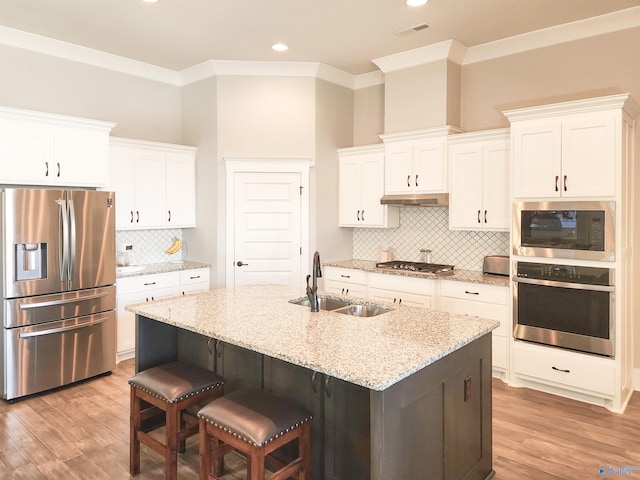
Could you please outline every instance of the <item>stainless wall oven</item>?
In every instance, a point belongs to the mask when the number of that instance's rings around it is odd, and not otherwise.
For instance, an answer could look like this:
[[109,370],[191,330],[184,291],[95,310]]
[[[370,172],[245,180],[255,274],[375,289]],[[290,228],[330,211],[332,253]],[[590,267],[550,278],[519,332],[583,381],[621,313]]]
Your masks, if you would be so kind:
[[614,357],[614,269],[607,268],[537,263],[519,261],[514,263],[514,303],[514,338],[589,353]]
[[596,201],[568,202],[517,202],[514,206],[513,229],[513,255],[553,258],[564,258],[615,262],[615,202],[600,202]]

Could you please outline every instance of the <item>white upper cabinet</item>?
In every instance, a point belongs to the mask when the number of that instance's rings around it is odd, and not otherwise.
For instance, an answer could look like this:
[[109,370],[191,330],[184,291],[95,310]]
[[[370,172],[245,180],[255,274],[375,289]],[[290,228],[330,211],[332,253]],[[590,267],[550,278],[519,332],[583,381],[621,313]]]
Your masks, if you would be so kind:
[[116,193],[116,229],[182,228],[195,226],[195,148],[175,145],[118,138],[111,138],[111,187]]
[[409,132],[380,135],[385,145],[385,195],[398,195],[428,193],[442,193],[447,192],[448,185],[447,168],[447,158],[446,160],[448,135],[459,132],[460,130],[450,126]]
[[381,205],[380,200],[384,193],[385,164],[384,147],[381,143],[380,145],[346,148],[338,150],[339,156],[339,227],[397,227],[399,223],[399,208]]
[[453,230],[487,230],[508,231],[510,226],[509,158],[509,131],[505,129],[456,135],[449,140],[450,188],[449,227]]
[[107,185],[109,177],[109,131],[116,124],[2,107],[0,107],[0,182],[5,184],[82,187],[102,187]]
[[509,111],[505,113],[511,122],[513,157],[513,180],[514,198],[569,198],[610,197],[616,195],[616,167],[620,162],[620,145],[622,137],[620,123],[624,94],[608,97]]

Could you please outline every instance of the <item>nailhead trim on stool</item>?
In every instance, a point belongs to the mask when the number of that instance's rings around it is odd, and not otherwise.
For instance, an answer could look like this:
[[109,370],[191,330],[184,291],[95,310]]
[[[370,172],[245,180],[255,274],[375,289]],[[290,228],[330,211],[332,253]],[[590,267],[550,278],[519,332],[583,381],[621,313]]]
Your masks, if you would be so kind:
[[[166,479],[177,480],[177,453],[185,449],[185,439],[198,433],[199,425],[198,420],[185,409],[215,399],[223,394],[224,378],[210,371],[184,363],[174,362],[143,370],[129,380],[131,388],[130,449],[130,475],[137,475],[140,471],[140,442],[165,457]],[[149,418],[157,411],[163,411],[165,415],[166,433],[166,440],[164,444],[155,439],[142,429],[142,420]],[[143,410],[142,405],[147,403],[152,406]]]
[[271,452],[296,439],[300,440],[298,458],[278,469],[269,478],[280,480],[295,476],[302,479],[310,478],[311,452],[310,429],[312,416],[309,411],[288,398],[274,395],[261,390],[239,390],[210,402],[198,412],[200,424],[200,451],[201,463],[200,480],[219,479],[223,464],[221,458],[229,451],[236,450],[247,455],[248,479],[255,480],[265,478],[265,459]]

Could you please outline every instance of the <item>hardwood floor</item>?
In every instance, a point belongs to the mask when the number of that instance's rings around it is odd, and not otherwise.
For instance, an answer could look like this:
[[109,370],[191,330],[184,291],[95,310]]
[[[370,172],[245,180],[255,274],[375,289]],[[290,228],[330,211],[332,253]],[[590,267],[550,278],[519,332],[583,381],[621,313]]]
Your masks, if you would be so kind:
[[[127,380],[133,373],[133,361],[119,363],[113,374],[13,403],[0,402],[0,480],[17,479],[75,479],[128,479],[129,411],[129,389]],[[604,409],[531,390],[510,388],[498,380],[494,380],[493,413],[493,463],[497,480],[524,479],[544,480],[549,479],[577,480],[605,477],[599,473],[602,466],[618,468],[640,466],[640,394],[635,393],[624,415],[613,414]],[[142,446],[140,480],[164,479],[164,464],[160,457]],[[179,458],[179,478],[196,479],[198,469],[197,440],[194,436],[187,442],[187,452]],[[243,461],[237,457],[227,459],[228,472],[224,480],[244,479]],[[628,477],[640,476],[640,470],[631,470]],[[394,480],[424,480],[420,479],[389,479]],[[620,477],[611,473],[609,477]]]

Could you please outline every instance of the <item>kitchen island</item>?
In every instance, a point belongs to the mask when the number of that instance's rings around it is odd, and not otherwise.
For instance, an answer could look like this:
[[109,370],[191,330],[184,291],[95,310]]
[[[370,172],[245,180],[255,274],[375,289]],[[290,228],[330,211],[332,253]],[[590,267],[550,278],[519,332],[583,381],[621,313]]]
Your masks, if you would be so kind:
[[[136,314],[137,371],[178,359],[205,365],[226,377],[226,391],[245,386],[263,388],[295,398],[313,411],[313,479],[330,479],[482,479],[492,476],[491,448],[491,331],[499,325],[496,321],[402,306],[385,305],[393,310],[377,316],[364,318],[327,311],[311,313],[309,308],[288,302],[303,296],[299,289],[271,284],[218,290],[126,307]],[[350,298],[362,304],[368,301]]]

